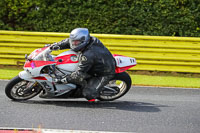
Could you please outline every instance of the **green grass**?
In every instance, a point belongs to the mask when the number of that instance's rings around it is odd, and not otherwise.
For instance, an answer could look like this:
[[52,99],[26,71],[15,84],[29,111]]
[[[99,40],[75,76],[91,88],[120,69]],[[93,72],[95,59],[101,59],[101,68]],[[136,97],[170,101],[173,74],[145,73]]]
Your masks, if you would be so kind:
[[[136,74],[138,75],[131,75],[133,85],[151,86],[159,86],[172,87],[176,87],[193,88],[200,88],[200,78],[188,77],[183,77],[177,76],[179,77],[171,76],[158,76],[144,75],[140,75]],[[19,72],[23,70],[21,69],[0,69],[0,79],[10,79],[18,75]]]
[[22,71],[22,69],[0,69],[0,79],[11,79],[19,74],[20,71]]
[[156,76],[140,75],[131,75],[132,81],[133,84],[136,85],[142,85],[157,86],[174,87],[193,88],[200,88],[200,78],[193,78],[181,77],[165,76]]

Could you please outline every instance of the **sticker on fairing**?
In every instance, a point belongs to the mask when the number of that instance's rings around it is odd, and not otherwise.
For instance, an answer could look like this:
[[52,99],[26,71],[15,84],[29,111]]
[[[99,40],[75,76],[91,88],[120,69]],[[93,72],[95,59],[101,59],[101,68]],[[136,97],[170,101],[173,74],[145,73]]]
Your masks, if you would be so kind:
[[81,61],[87,61],[87,60],[86,56],[82,56],[81,59]]

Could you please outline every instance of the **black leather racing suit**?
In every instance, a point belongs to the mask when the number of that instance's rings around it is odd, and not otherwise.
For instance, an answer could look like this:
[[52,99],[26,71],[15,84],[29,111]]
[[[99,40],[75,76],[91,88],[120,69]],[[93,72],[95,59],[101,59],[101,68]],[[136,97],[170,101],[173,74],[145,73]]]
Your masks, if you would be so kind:
[[[75,72],[71,74],[71,77],[69,82],[73,82],[76,84],[81,84],[86,80],[88,84],[83,87],[83,96],[85,96],[87,100],[98,98],[100,92],[102,87],[106,85],[114,76],[115,72],[115,60],[110,52],[98,39],[94,37],[90,37],[90,41],[89,43],[83,50],[79,51],[79,63],[80,61],[78,68]],[[65,49],[70,48],[69,40],[68,38],[56,44],[61,48],[59,49]]]

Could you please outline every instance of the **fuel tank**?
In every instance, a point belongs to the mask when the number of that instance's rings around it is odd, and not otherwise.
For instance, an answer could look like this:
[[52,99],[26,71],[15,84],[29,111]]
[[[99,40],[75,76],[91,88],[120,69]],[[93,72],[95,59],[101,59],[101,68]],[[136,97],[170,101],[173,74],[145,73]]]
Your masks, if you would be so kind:
[[75,52],[71,50],[67,51],[66,51],[62,53],[55,57],[54,58],[56,62],[57,60],[57,64],[56,64],[59,69],[64,70],[69,72],[73,72],[74,71],[77,69],[79,63],[78,58],[78,53]]

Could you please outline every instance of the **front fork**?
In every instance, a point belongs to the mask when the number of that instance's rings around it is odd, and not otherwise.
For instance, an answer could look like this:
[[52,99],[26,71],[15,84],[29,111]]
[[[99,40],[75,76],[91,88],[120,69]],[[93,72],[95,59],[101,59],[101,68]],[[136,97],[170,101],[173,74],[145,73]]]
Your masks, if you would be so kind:
[[[37,89],[35,88],[38,84],[38,82],[28,82],[28,84],[26,86],[26,90],[24,91],[25,95],[26,93],[30,93],[36,91],[35,89]],[[36,88],[38,89],[38,87]]]

